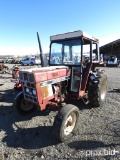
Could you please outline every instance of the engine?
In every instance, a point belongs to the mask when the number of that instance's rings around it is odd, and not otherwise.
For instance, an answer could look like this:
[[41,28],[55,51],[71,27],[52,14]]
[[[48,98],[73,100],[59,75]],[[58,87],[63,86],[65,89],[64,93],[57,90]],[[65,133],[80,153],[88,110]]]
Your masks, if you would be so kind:
[[20,70],[19,73],[19,78],[21,83],[24,96],[25,100],[35,104],[35,105],[40,106],[40,110],[43,110],[49,102],[53,102],[53,101],[57,103],[62,102],[65,100],[66,96],[68,93],[70,77],[71,70],[69,67],[63,66],[53,66],[51,67],[35,68],[24,70]]
[[61,102],[63,102],[66,97],[68,93],[68,81],[62,81],[64,82],[60,82],[52,85],[53,91],[54,96],[55,94],[55,98],[59,104],[60,101]]

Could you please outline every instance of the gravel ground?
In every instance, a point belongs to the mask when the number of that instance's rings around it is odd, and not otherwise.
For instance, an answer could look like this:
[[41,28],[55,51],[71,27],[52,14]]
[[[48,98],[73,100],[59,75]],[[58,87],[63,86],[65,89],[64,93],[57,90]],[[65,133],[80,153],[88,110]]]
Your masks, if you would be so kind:
[[[108,92],[106,102],[104,107],[98,108],[93,108],[89,105],[85,105],[81,102],[75,104],[80,108],[80,117],[79,121],[78,128],[74,136],[69,140],[64,143],[60,143],[52,134],[52,128],[55,116],[56,116],[57,112],[48,110],[40,112],[36,111],[33,113],[26,116],[22,116],[18,115],[13,106],[14,99],[18,92],[13,89],[14,84],[11,74],[0,74],[0,92],[3,96],[3,102],[0,102],[0,159],[11,160],[27,160],[52,159],[65,159],[98,160],[116,160],[120,159],[120,91],[118,90],[113,91],[114,88],[120,88],[120,67],[116,68],[109,68],[105,67],[107,68],[103,68],[106,72],[108,76]],[[8,66],[11,67],[11,65]]]

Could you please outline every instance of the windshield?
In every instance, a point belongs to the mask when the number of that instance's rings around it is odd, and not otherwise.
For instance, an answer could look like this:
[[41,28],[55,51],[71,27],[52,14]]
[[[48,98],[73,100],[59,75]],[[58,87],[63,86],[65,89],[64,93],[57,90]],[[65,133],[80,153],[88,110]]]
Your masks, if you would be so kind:
[[80,39],[76,39],[74,40],[70,40],[55,42],[51,44],[50,62],[51,65],[54,64],[58,65],[57,64],[63,65],[67,64],[72,65],[72,64],[77,65],[79,65],[81,60],[81,41]]

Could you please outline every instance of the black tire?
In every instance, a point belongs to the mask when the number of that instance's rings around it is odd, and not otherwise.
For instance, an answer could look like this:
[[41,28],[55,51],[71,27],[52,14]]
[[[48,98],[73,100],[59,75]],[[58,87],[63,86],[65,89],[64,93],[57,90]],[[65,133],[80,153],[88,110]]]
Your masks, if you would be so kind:
[[96,107],[103,106],[104,103],[106,99],[107,89],[107,76],[105,72],[103,71],[99,71],[98,69],[97,74],[97,76],[92,76],[94,77],[89,79],[88,92],[88,97],[89,101],[92,105]]
[[53,133],[57,139],[61,141],[65,141],[71,138],[76,130],[77,129],[77,125],[79,117],[79,110],[76,106],[69,104],[65,105],[67,106],[62,107],[56,116],[53,126]]
[[33,66],[34,64],[32,61],[29,65],[29,66]]
[[14,106],[17,112],[21,115],[25,115],[31,113],[35,108],[36,107],[32,104],[31,103],[27,103],[27,106],[24,99],[24,97],[23,92],[20,92],[16,97],[14,101]]

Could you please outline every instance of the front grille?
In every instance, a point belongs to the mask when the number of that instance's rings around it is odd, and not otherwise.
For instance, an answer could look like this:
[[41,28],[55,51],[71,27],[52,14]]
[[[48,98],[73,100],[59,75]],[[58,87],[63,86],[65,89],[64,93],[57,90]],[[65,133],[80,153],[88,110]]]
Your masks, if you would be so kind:
[[26,99],[35,103],[37,103],[37,96],[36,91],[35,84],[32,83],[22,82],[24,94],[25,99]]
[[19,79],[22,81],[30,82],[34,82],[34,74],[29,74],[31,73],[27,74],[29,73],[20,72],[19,75]]
[[24,96],[24,98],[35,103],[37,103],[37,98],[36,89],[35,85],[34,74],[25,72],[20,72],[19,74],[19,78],[22,84]]
[[33,102],[37,103],[37,102],[36,98],[26,95],[25,94],[25,99],[26,99]]

